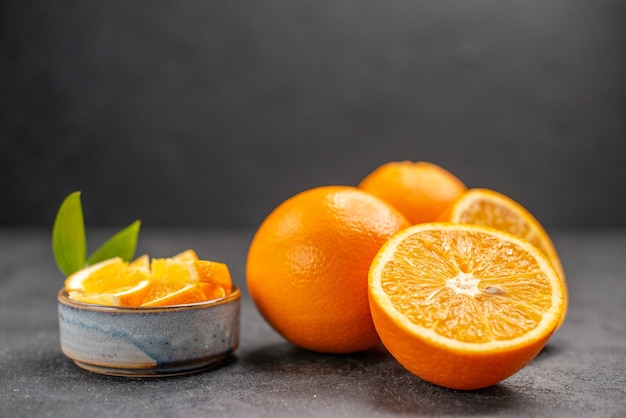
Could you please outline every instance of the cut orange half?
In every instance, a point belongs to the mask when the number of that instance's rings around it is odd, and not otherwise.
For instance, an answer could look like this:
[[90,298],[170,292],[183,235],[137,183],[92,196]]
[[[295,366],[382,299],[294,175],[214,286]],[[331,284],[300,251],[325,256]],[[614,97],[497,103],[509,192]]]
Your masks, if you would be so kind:
[[413,226],[398,232],[385,243],[371,264],[368,291],[372,316],[378,333],[389,352],[407,369],[423,379],[445,387],[457,389],[476,389],[489,386],[507,378],[529,363],[543,347],[556,328],[565,308],[565,290],[563,282],[546,256],[533,245],[509,233],[483,226],[453,223],[426,223]]

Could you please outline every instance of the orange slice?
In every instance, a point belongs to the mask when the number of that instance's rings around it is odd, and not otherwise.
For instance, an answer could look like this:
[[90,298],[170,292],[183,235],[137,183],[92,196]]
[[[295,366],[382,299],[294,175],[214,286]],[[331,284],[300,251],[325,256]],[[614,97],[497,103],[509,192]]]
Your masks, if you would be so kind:
[[143,280],[134,286],[113,290],[109,292],[99,293],[90,293],[78,290],[69,292],[68,296],[72,299],[82,302],[110,306],[121,306],[125,307],[138,306],[143,302],[152,285],[151,280]]
[[[550,237],[538,220],[526,209],[522,205],[510,198],[493,190],[476,188],[468,190],[454,203],[442,220],[452,222],[467,223],[487,226],[502,230],[524,239],[534,245],[545,253],[563,280],[565,285],[565,274],[557,251]],[[565,318],[567,309],[565,310],[561,323]]]
[[565,308],[565,290],[563,282],[546,256],[532,244],[506,232],[483,226],[451,223],[426,223],[403,229],[385,243],[372,262],[369,274],[369,298],[373,321],[384,345],[403,366],[423,379],[445,387],[457,389],[476,389],[489,386],[507,378],[529,363],[542,348],[556,328]]
[[146,307],[155,307],[176,305],[200,302],[207,300],[201,286],[197,283],[193,284],[189,282],[179,289],[170,293],[168,293],[161,297],[142,304],[139,306]]
[[142,281],[148,278],[148,272],[140,267],[135,267],[129,268],[128,263],[124,262],[121,258],[117,257],[116,258],[108,259],[78,271],[67,278],[65,282],[65,286],[68,291],[80,291],[86,293],[106,293],[112,290],[124,288],[128,289],[137,285]]

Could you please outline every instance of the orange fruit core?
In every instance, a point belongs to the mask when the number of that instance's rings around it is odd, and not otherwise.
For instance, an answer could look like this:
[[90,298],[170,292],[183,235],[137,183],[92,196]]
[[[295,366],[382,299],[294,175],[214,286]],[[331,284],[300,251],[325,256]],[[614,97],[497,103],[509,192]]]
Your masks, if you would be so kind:
[[83,269],[69,276],[64,284],[70,298],[83,302],[111,306],[148,307],[167,306],[201,302],[220,298],[230,294],[232,287],[231,276],[226,264],[213,261],[199,260],[194,250],[187,250],[170,258],[149,258],[146,254],[130,262],[125,262],[119,257],[106,260]]

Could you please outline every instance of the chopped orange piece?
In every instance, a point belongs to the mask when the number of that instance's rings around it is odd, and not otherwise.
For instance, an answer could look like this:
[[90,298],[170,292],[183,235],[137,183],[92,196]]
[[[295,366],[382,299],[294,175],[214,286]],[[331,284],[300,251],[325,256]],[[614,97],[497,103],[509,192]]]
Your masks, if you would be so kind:
[[224,287],[216,283],[200,282],[198,284],[202,290],[207,300],[218,299],[224,297],[230,292],[230,288],[227,292]]
[[117,256],[116,258],[108,259],[78,271],[67,278],[65,284],[68,291],[74,291],[79,290],[88,293],[103,293],[116,289],[133,287],[143,280],[147,279],[148,273],[140,268],[129,268],[127,263]]
[[158,280],[185,282],[194,282],[198,281],[198,274],[193,261],[176,260],[171,258],[153,258],[151,264],[151,268],[153,279]]
[[150,260],[149,255],[145,254],[128,263],[130,267],[136,267],[144,269],[149,272],[150,266]]
[[144,300],[152,285],[151,280],[143,280],[136,285],[128,288],[116,289],[110,292],[100,293],[89,293],[78,290],[69,292],[69,297],[75,300],[88,303],[112,306],[124,306],[128,307],[135,306],[139,306]]
[[200,285],[196,283],[194,284],[188,283],[181,288],[160,298],[141,304],[142,307],[153,307],[177,305],[193,303],[205,301],[206,297]]
[[194,250],[187,250],[170,258],[156,258],[151,260],[146,254],[128,263],[118,257],[103,261],[78,271],[67,278],[65,284],[69,297],[82,302],[114,306],[163,306],[172,304],[191,303],[221,298],[229,294],[232,288],[230,273],[226,264],[198,259]]
[[173,260],[186,261],[192,261],[199,260],[199,258],[196,252],[192,249],[188,249],[171,257]]
[[215,283],[222,287],[227,294],[230,293],[232,285],[230,272],[227,265],[224,263],[202,260],[196,260],[195,265],[198,275],[198,280],[201,282]]

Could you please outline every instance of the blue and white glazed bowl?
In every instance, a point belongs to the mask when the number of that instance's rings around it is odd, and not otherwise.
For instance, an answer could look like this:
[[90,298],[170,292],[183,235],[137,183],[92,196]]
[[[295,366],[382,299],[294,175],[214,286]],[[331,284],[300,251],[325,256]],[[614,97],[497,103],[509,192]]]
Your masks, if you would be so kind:
[[90,304],[75,301],[69,298],[64,288],[58,293],[58,307],[60,330],[60,340],[62,352],[79,366],[87,370],[103,374],[141,377],[179,375],[196,372],[217,366],[235,351],[239,342],[240,312],[240,289],[234,286],[232,292],[224,298],[212,301],[167,307],[149,308],[123,308]]

